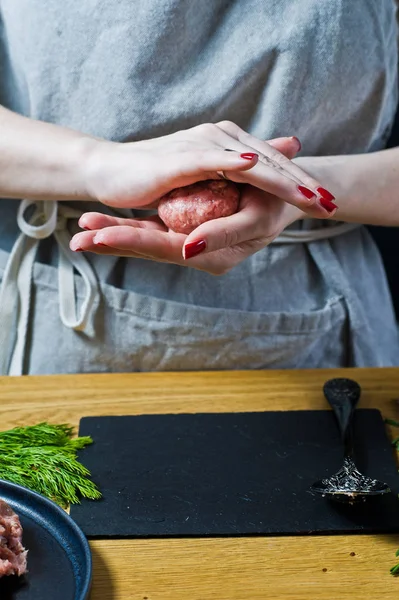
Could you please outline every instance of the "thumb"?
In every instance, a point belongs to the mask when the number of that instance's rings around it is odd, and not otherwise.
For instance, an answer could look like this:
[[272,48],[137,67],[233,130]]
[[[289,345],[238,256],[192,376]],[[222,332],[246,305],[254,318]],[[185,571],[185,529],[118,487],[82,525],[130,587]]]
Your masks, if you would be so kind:
[[301,149],[301,142],[297,137],[293,136],[294,137],[287,137],[275,138],[271,140],[267,140],[267,143],[272,146],[281,153],[289,159],[292,160]]

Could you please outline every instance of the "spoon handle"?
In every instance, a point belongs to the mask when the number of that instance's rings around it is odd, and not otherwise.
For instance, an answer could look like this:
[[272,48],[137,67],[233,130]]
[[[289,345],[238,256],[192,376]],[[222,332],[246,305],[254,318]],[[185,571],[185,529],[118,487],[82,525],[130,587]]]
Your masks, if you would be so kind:
[[323,388],[324,395],[332,408],[336,417],[344,446],[344,456],[348,458],[353,458],[354,451],[353,442],[353,418],[355,410],[361,394],[361,389],[358,383],[352,380],[344,378],[335,378],[326,382]]

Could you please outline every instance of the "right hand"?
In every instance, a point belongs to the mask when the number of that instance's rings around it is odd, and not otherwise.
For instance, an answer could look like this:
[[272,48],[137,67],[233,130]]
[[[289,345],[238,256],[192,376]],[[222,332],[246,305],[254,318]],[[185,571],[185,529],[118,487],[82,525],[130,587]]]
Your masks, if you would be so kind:
[[[87,190],[91,198],[109,206],[121,208],[155,208],[160,197],[175,188],[186,186],[201,180],[221,178],[216,171],[224,171],[232,181],[250,184],[283,200],[316,218],[326,218],[331,215],[322,205],[323,200],[318,190],[322,188],[320,183],[312,178],[279,151],[275,140],[268,143],[251,136],[229,121],[216,124],[205,124],[156,139],[122,144],[98,140],[93,144],[86,167]],[[286,138],[296,147],[292,156],[300,149],[295,138]]]

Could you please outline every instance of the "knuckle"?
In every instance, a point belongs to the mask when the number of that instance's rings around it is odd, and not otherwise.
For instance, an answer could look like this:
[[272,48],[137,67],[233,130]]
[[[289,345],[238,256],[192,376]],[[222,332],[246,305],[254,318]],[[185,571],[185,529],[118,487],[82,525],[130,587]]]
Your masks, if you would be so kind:
[[233,137],[237,137],[238,133],[241,131],[239,127],[233,122],[228,120],[224,120],[217,123],[218,128],[221,129],[226,133],[227,133]]
[[251,147],[254,140],[254,138],[250,133],[245,130],[242,129],[237,126],[238,134],[238,138],[242,143],[247,145]]
[[291,161],[283,154],[276,149],[271,146],[270,145],[270,149],[268,153],[269,158],[274,161],[274,162],[280,166],[284,166]]
[[[192,127],[187,130],[186,130],[189,135],[191,134],[195,134],[199,132],[203,126],[205,124],[199,124]],[[179,131],[178,134],[180,133]]]
[[216,124],[220,127],[225,128],[231,127],[235,128],[237,127],[235,123],[229,120],[223,120],[219,122]]
[[303,175],[302,180],[306,186],[312,190],[316,190],[320,185],[319,182],[318,182],[306,173],[304,171]]
[[262,250],[263,249],[272,243],[273,240],[278,237],[278,236],[281,232],[279,229],[274,232],[266,235],[251,242],[251,250],[255,253]]
[[212,123],[204,123],[198,126],[198,133],[206,137],[210,137],[212,138],[218,133],[218,129],[216,125]]
[[235,246],[239,243],[240,239],[239,232],[235,229],[224,229],[221,236],[222,242],[222,247],[231,247]]

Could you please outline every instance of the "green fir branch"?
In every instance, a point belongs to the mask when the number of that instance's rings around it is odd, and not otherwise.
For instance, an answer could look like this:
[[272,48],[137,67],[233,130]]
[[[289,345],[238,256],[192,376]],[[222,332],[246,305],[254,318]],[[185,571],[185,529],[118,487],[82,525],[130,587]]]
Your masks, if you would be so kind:
[[42,423],[32,426],[15,428],[8,431],[0,432],[0,478],[24,486],[49,498],[65,508],[70,504],[78,504],[81,497],[91,499],[99,499],[101,494],[97,487],[90,479],[90,472],[77,459],[77,451],[94,442],[89,436],[73,438],[73,427],[65,424],[53,425],[46,423]]

